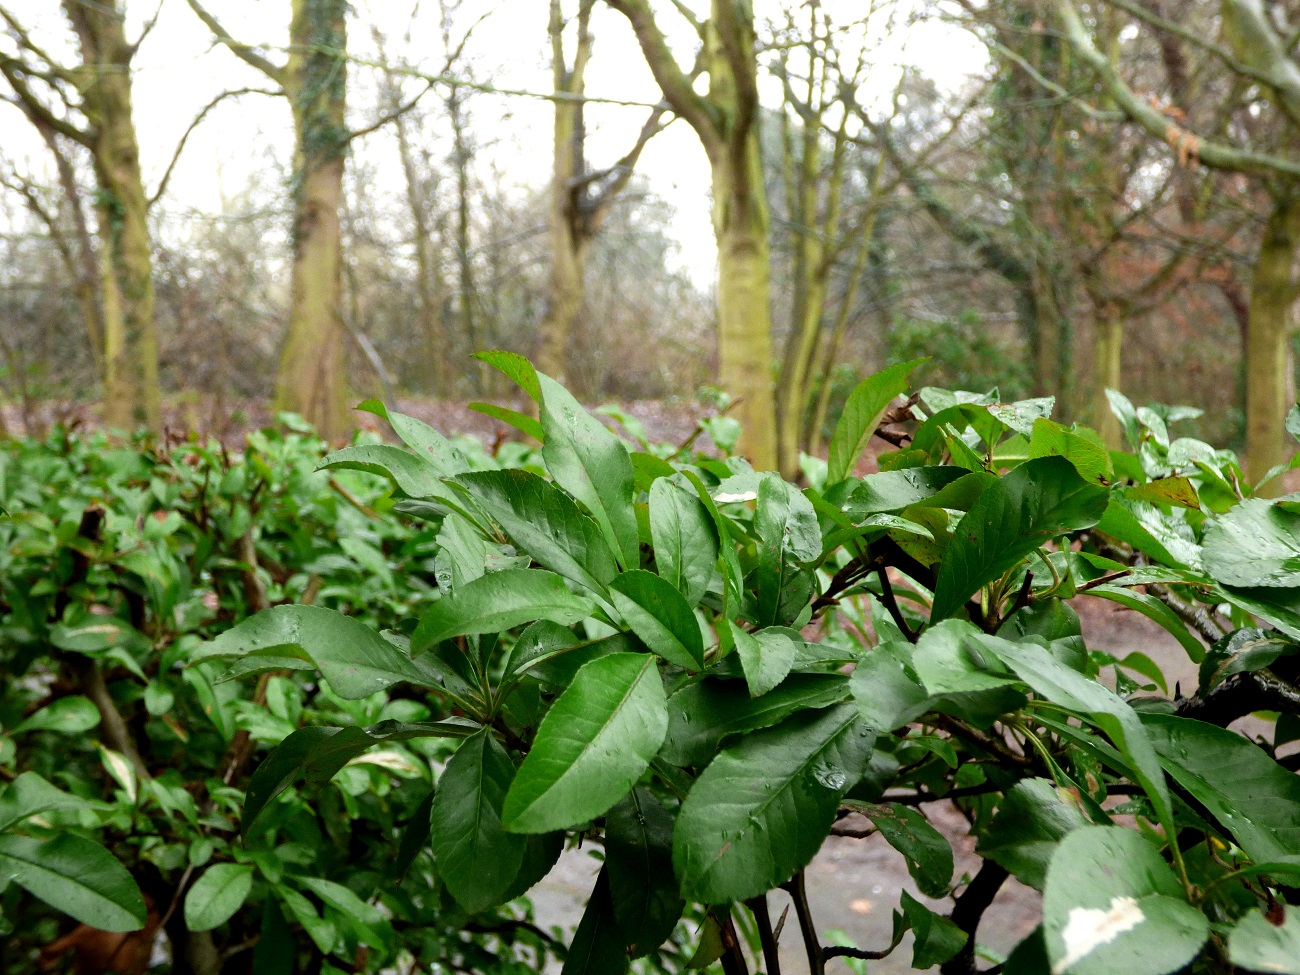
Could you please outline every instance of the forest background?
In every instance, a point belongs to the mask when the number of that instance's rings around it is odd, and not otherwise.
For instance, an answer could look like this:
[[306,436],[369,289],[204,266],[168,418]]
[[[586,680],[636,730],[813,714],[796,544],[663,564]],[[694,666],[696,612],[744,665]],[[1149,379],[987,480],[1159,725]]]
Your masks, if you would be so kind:
[[931,355],[920,382],[1023,396],[1056,394],[1059,417],[1089,421],[1117,440],[1103,390],[1201,408],[1197,435],[1245,450],[1255,478],[1283,460],[1283,418],[1295,399],[1292,318],[1300,228],[1300,157],[1291,155],[1300,108],[1295,9],[1251,0],[870,1],[466,0],[403,3],[11,0],[0,5],[0,380],[13,432],[88,414],[119,427],[233,429],[275,407],[298,411],[335,439],[352,427],[350,406],[365,395],[465,402],[503,393],[468,356],[483,347],[522,351],[589,400],[657,400],[702,413],[697,397],[713,383],[732,395],[750,457],[793,476],[802,451],[816,454],[854,378],[893,362]]

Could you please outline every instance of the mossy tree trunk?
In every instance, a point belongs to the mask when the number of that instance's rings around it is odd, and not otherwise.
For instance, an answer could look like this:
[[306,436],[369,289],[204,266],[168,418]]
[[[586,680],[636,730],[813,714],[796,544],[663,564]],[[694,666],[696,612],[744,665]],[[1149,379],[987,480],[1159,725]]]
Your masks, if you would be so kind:
[[757,127],[759,110],[753,12],[746,0],[712,0],[709,21],[693,23],[703,45],[703,68],[709,79],[708,93],[701,95],[673,55],[647,0],[606,0],[629,19],[646,60],[672,110],[696,131],[708,158],[712,175],[714,233],[718,248],[718,376],[721,387],[740,401],[732,413],[744,426],[739,449],[758,469],[775,469],[778,463],[776,414],[772,348],[768,248],[769,215],[762,176]]
[[[1297,293],[1295,265],[1300,236],[1300,199],[1279,195],[1262,234],[1251,280],[1249,324],[1245,352],[1246,408],[1246,472],[1253,481],[1263,478],[1272,468],[1287,461],[1289,453],[1285,445],[1285,416],[1295,401],[1291,349],[1292,316]],[[1266,493],[1281,493],[1280,481],[1274,480],[1266,489]]]
[[343,176],[349,138],[345,123],[346,71],[346,0],[294,0],[290,34],[291,54],[283,76],[283,87],[291,105],[296,143],[292,191],[294,204],[293,249],[288,327],[277,380],[276,408],[302,413],[328,439],[340,438],[348,429],[345,353],[346,331],[342,322],[342,240],[340,214],[343,195]]

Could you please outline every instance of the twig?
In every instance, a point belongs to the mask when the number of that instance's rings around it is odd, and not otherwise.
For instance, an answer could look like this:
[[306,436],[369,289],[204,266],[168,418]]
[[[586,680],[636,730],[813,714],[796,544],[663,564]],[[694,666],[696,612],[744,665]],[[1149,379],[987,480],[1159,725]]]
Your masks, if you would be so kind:
[[878,576],[882,587],[881,602],[889,612],[895,623],[908,641],[914,644],[918,641],[918,636],[910,627],[904,618],[892,588],[886,567],[882,565],[878,567]]
[[959,952],[940,967],[940,975],[974,975],[977,971],[975,963],[976,932],[983,914],[988,908],[1009,875],[1007,870],[992,860],[985,860],[977,874],[957,898],[950,918],[967,936],[965,944]]
[[754,915],[760,938],[766,975],[781,975],[778,943],[773,931],[766,895],[764,894],[744,902]]
[[1097,578],[1076,585],[1076,592],[1084,592],[1124,577],[1131,574],[1132,569],[1123,569],[1103,575]]
[[379,520],[380,516],[375,510],[366,505],[349,492],[332,474],[328,479],[329,484],[345,501],[372,520]]
[[807,898],[804,871],[800,870],[793,878],[782,886],[792,898],[808,960],[810,975],[824,975],[824,954],[815,929],[815,924]]
[[724,975],[749,975],[748,965],[743,953],[731,913],[729,908],[722,908],[726,911],[721,933],[724,948],[724,952],[720,959],[723,969]]

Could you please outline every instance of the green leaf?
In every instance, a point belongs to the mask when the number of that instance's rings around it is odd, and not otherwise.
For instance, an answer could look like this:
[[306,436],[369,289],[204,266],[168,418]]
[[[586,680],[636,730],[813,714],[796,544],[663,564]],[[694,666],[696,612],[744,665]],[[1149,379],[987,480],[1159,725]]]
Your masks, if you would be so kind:
[[611,584],[610,593],[615,607],[633,633],[644,642],[649,649],[665,660],[691,671],[699,671],[703,666],[704,645],[700,628],[693,611],[683,595],[666,580],[648,571],[637,569],[619,574]]
[[1190,630],[1185,622],[1167,605],[1148,593],[1137,592],[1121,585],[1107,584],[1093,587],[1087,591],[1089,595],[1115,602],[1142,614],[1163,628],[1179,642],[1192,662],[1197,663],[1204,659],[1207,649]]
[[1045,778],[1033,778],[1020,781],[1005,794],[997,812],[979,838],[978,851],[980,855],[1001,865],[1022,882],[1039,890],[1043,889],[1050,860],[1060,840],[1070,833],[1089,824],[1078,799]]
[[467,404],[467,408],[497,420],[519,431],[541,443],[546,438],[541,423],[533,417],[523,413],[493,404],[481,402],[472,402]]
[[531,362],[526,358],[516,353],[500,350],[486,350],[475,353],[472,357],[491,366],[516,383],[533,401],[540,401],[541,396],[537,373]]
[[988,413],[1011,430],[1024,436],[1029,436],[1035,431],[1036,423],[1049,417],[1055,406],[1055,396],[1028,399],[1006,404],[992,403],[987,406]]
[[609,869],[607,865],[600,872],[583,916],[575,932],[560,975],[621,975],[629,969],[629,960],[610,894]]
[[326,904],[335,910],[363,943],[376,948],[383,948],[392,941],[391,923],[376,907],[363,900],[348,887],[325,879],[308,877],[296,877],[295,881],[310,890]]
[[266,756],[250,778],[242,814],[241,832],[247,837],[258,817],[269,803],[301,775],[312,788],[322,786],[354,758],[375,744],[385,741],[400,741],[428,737],[464,738],[476,732],[478,726],[468,720],[453,718],[443,722],[409,723],[386,721],[367,729],[358,728],[308,727],[294,731]]
[[948,894],[954,867],[952,848],[947,839],[934,828],[919,811],[896,803],[880,805],[865,805],[858,807],[873,823],[886,841],[906,859],[908,870],[921,892],[930,898],[942,898]]
[[485,575],[438,601],[425,614],[411,638],[412,652],[417,654],[455,636],[501,632],[542,618],[563,626],[571,625],[591,615],[595,606],[590,598],[571,592],[559,575],[540,569],[510,569]]
[[392,871],[393,876],[399,879],[404,878],[416,858],[428,843],[432,828],[431,809],[435,791],[430,791],[420,802],[403,832],[397,853],[393,862]]
[[35,815],[56,810],[80,810],[90,808],[90,803],[80,797],[61,790],[36,773],[28,771],[20,774],[0,793],[0,832],[7,830],[18,823]]
[[1136,779],[1151,800],[1160,821],[1168,827],[1173,821],[1171,801],[1155,749],[1137,713],[1123,700],[1098,682],[1079,673],[1053,657],[1047,649],[1032,643],[1014,643],[990,636],[980,636],[981,643],[1000,658],[1041,698],[1089,717],[1114,743],[1133,766]]
[[829,487],[843,480],[850,474],[883,416],[896,397],[907,391],[909,374],[926,359],[921,358],[890,367],[861,381],[850,393],[829,445],[828,473],[826,483]]
[[1114,476],[1109,452],[1104,444],[1079,434],[1061,425],[1044,418],[1033,421],[1029,455],[1031,459],[1050,456],[1061,456],[1069,461],[1084,480],[1094,484],[1107,485]]
[[386,420],[403,443],[420,457],[429,462],[446,478],[469,471],[470,466],[462,452],[456,445],[425,423],[413,417],[397,412],[389,411],[381,401],[370,398],[355,408],[369,412]]
[[1251,627],[1238,630],[1216,642],[1201,662],[1199,674],[1199,693],[1205,695],[1229,677],[1239,673],[1252,672],[1269,667],[1279,658],[1300,653],[1300,643],[1274,632]]
[[606,812],[640,778],[663,743],[668,723],[665,694],[654,655],[617,652],[587,663],[548,711],[506,797],[503,818],[506,828],[515,832],[540,833],[584,823]]
[[706,679],[677,690],[668,701],[669,722],[666,740],[661,753],[664,760],[678,767],[702,767],[712,758],[719,745],[726,737],[772,726],[799,710],[829,707],[846,699],[850,680],[841,674],[792,674],[781,685],[759,698],[753,698],[740,682]]
[[638,530],[633,505],[634,477],[632,463],[625,444],[585,410],[562,386],[548,377],[538,374],[541,396],[541,418],[546,437],[542,453],[545,464],[555,482],[585,506],[596,520],[623,568],[637,568],[640,560]]
[[504,900],[511,901],[527,893],[550,873],[564,849],[565,834],[562,830],[548,833],[525,835],[525,847],[522,865]]
[[1218,583],[1239,587],[1295,588],[1300,585],[1300,514],[1261,499],[1248,499],[1212,521],[1204,537],[1203,556],[1206,569]]
[[855,667],[850,680],[853,695],[863,721],[880,735],[886,734],[915,720],[928,710],[933,699],[906,664],[906,658],[910,653],[910,645],[905,649],[897,643],[882,643],[865,655]]
[[672,866],[673,817],[648,788],[638,786],[607,812],[605,834],[606,869],[614,914],[628,952],[634,958],[648,954],[663,944],[672,933],[684,907]]
[[12,834],[0,835],[0,877],[8,878],[40,899],[84,924],[103,931],[122,932],[139,930],[145,926],[147,911],[143,898],[132,876],[102,845],[75,834],[65,833],[46,840]]
[[706,592],[714,574],[718,556],[719,541],[713,520],[698,498],[662,478],[653,482],[649,491],[649,517],[657,572],[682,593],[689,605],[695,606]]
[[867,476],[853,492],[843,508],[844,513],[856,523],[873,514],[896,512],[915,504],[929,500],[958,481],[970,479],[972,484],[981,480],[981,476],[953,466],[930,466],[883,472]]
[[539,564],[596,593],[601,593],[618,571],[614,555],[597,524],[579,511],[572,499],[547,481],[526,470],[480,472],[463,475],[456,479],[507,533],[517,546]]
[[[805,598],[803,589],[810,589],[810,579],[801,567],[821,557],[821,536],[816,513],[810,501],[795,488],[775,475],[767,475],[759,481],[754,526],[759,539],[756,568],[753,573],[756,601],[756,621],[763,625],[784,623],[797,614]],[[786,613],[785,599],[795,598],[794,608]],[[794,579],[802,574],[807,581],[802,588],[795,584]]]
[[726,587],[724,594],[733,608],[732,615],[734,616],[742,600],[741,592],[743,576],[738,554],[727,526],[727,519],[721,514],[704,484],[694,472],[687,471],[683,474],[695,490],[700,501],[714,522],[716,534],[720,542],[720,555]]
[[939,624],[927,628],[918,640],[912,658],[912,664],[925,688],[932,695],[958,694],[998,689],[1015,681],[995,656],[991,660],[984,643],[978,638],[982,635],[973,625],[963,620],[946,620]]
[[1208,936],[1208,924],[1203,913],[1188,904],[1173,871],[1150,842],[1134,829],[1108,826],[1089,826],[1075,830],[1061,840],[1048,868],[1043,901],[1044,934],[1053,972],[1074,975],[1162,975],[1179,970],[1194,958]]
[[422,675],[407,656],[363,622],[327,608],[307,605],[282,605],[263,611],[245,620],[208,642],[191,657],[191,663],[217,659],[245,658],[246,673],[283,668],[285,657],[294,657],[311,662],[321,671],[335,693],[348,700],[361,699],[401,681],[424,683]]
[[1157,504],[1167,504],[1176,505],[1198,511],[1201,506],[1196,490],[1191,481],[1187,477],[1178,476],[1164,478],[1133,486],[1127,489],[1126,496],[1135,500],[1151,502]]
[[501,825],[501,812],[506,794],[514,778],[516,769],[502,746],[485,729],[466,739],[449,761],[438,784],[431,812],[433,847],[442,881],[460,905],[471,915],[502,903],[522,865],[526,840],[522,835],[507,833]]
[[11,733],[16,734],[38,730],[46,730],[72,734],[88,731],[98,725],[101,719],[100,713],[94,703],[84,696],[77,695],[58,699],[48,706],[37,711],[13,728]]
[[728,621],[732,636],[752,697],[759,697],[769,692],[785,679],[794,663],[798,644],[802,643],[796,631],[778,627],[768,628],[751,633]]
[[1256,863],[1300,863],[1300,778],[1283,768],[1258,747],[1237,733],[1202,722],[1170,715],[1144,714],[1142,720],[1167,772],[1217,819]]
[[674,865],[686,899],[716,905],[757,896],[785,881],[810,861],[832,827],[841,798],[862,774],[875,736],[858,718],[856,705],[844,704],[824,711],[798,713],[777,727],[753,734],[719,754],[698,778],[681,806],[674,837]]
[[252,888],[255,867],[251,865],[224,863],[210,866],[190,888],[185,898],[184,913],[187,928],[191,931],[208,931],[228,921],[244,904]]
[[1002,477],[984,492],[957,526],[942,563],[937,580],[931,619],[936,622],[950,616],[984,585],[1001,577],[1021,560],[1057,535],[1090,527],[1100,519],[1106,508],[1108,493],[1103,487],[1086,483],[1066,459],[1047,457],[1025,462]]
[[1112,495],[1106,510],[1097,527],[1101,531],[1148,555],[1153,561],[1175,568],[1200,568],[1200,554],[1196,546],[1175,531],[1169,518],[1149,503],[1133,499],[1117,492]]
[[344,469],[357,470],[389,478],[406,494],[413,498],[433,498],[441,500],[450,497],[442,479],[442,472],[429,460],[397,446],[372,444],[350,446],[331,452],[321,462],[318,469]]
[[1240,969],[1259,972],[1280,973],[1284,975],[1300,975],[1300,913],[1293,910],[1287,912],[1281,924],[1272,923],[1258,908],[1250,911],[1237,922],[1228,939],[1228,955],[1231,962]]
[[914,935],[912,966],[917,970],[925,970],[949,960],[963,948],[969,937],[953,921],[934,912],[903,890],[900,897],[903,913]]

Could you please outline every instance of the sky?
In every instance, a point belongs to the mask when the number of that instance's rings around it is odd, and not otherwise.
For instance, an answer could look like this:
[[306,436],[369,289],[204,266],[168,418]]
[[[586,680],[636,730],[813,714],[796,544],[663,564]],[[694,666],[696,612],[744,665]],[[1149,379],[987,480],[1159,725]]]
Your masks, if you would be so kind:
[[[147,183],[155,186],[183,132],[198,111],[223,88],[267,87],[267,80],[219,46],[183,0],[126,0],[131,37],[157,11],[157,23],[135,57],[135,113]],[[283,99],[249,94],[218,106],[191,137],[171,181],[165,205],[170,209],[218,214],[223,195],[237,193],[264,169],[268,151],[284,162],[292,152],[288,108]],[[476,78],[502,88],[544,93],[551,87],[546,0],[463,0],[458,28],[476,23],[468,48]],[[650,142],[638,167],[653,191],[673,206],[678,264],[702,285],[712,278],[716,257],[709,218],[709,172],[695,133],[679,120]],[[494,167],[521,193],[544,186],[549,178],[551,106],[546,100],[483,93],[473,99],[475,135],[484,143],[479,165]],[[985,65],[984,48],[959,28],[933,21],[878,39],[870,88],[889,90],[901,64],[915,65],[945,89],[955,90]],[[354,0],[348,48],[355,58],[373,62],[377,52],[370,36],[372,24],[386,34],[388,55],[431,73],[439,73],[442,60],[437,28],[437,0]],[[660,96],[625,19],[600,3],[593,18],[594,49],[588,76],[587,93],[634,102],[656,103]],[[274,62],[282,60],[288,25],[289,0],[210,0],[205,4],[238,40],[261,45]],[[634,141],[648,110],[642,107],[594,105],[588,109],[588,156],[592,166],[607,165],[624,154]],[[9,0],[6,7],[53,51],[68,51],[71,42],[57,4],[49,0]],[[36,170],[46,165],[41,147],[15,110],[0,110],[0,152]],[[372,166],[384,191],[397,195],[400,185],[392,137],[382,131],[353,146],[358,160]],[[374,120],[373,70],[357,65],[350,78],[350,124],[359,128]],[[683,62],[689,63],[695,35],[667,0],[653,0],[657,14]],[[824,0],[824,4],[841,23],[860,15],[865,0]],[[754,0],[759,23],[781,11],[780,0]],[[780,88],[772,77],[763,78],[763,103],[779,105]],[[422,85],[411,80],[411,95]]]

